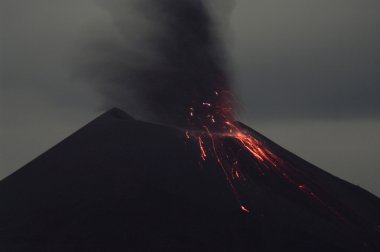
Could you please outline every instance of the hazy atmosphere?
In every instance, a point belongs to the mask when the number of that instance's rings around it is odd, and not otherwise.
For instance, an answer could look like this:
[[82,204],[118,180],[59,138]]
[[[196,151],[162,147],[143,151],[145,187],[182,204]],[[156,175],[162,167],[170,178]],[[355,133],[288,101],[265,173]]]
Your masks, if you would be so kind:
[[[258,0],[210,1],[210,5],[220,29],[228,60],[228,69],[239,106],[239,119],[301,157],[327,171],[362,187],[380,197],[380,164],[377,159],[380,148],[380,10],[379,0]],[[114,1],[2,0],[0,4],[0,161],[0,180],[45,151],[111,107],[119,107],[136,118],[150,120],[149,116],[131,88],[130,99],[121,104],[119,99],[105,101],[103,89],[97,84],[96,76],[87,76],[86,67],[102,60],[102,55],[94,45],[94,41],[116,46],[120,40],[120,33],[127,37],[130,51],[149,53],[142,42],[155,31],[154,21],[144,19],[132,6],[119,9],[115,18],[116,3],[132,1]],[[117,17],[127,20],[128,26],[120,30]]]

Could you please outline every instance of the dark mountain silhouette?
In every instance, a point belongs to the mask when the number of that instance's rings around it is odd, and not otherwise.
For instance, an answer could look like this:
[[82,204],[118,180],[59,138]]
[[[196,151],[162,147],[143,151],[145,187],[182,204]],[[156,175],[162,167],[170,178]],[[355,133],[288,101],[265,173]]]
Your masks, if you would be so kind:
[[340,219],[306,199],[304,195],[287,184],[273,177],[252,176],[252,181],[243,196],[249,199],[250,213],[241,211],[223,173],[215,161],[209,160],[200,165],[198,146],[194,141],[186,141],[182,130],[135,120],[120,110],[112,109],[90,123],[28,164],[0,182],[0,251],[151,251],[335,251],[379,251],[380,200],[369,192],[333,176],[292,154],[258,133],[248,128],[252,134],[274,152],[303,170],[317,185],[328,204],[341,213],[344,218]]

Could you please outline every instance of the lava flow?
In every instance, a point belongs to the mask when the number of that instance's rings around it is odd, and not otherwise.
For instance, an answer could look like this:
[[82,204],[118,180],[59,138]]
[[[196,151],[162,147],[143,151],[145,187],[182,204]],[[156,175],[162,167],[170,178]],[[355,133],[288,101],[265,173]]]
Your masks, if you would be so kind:
[[[188,111],[189,116],[188,120],[189,128],[186,132],[187,139],[195,139],[199,147],[201,160],[205,162],[207,158],[215,159],[218,164],[223,171],[229,185],[233,192],[240,207],[243,212],[250,213],[251,209],[246,203],[247,200],[242,196],[238,188],[248,181],[252,172],[250,169],[255,168],[259,175],[264,176],[268,173],[274,174],[303,194],[310,200],[341,220],[345,221],[345,218],[336,210],[327,203],[316,191],[320,192],[319,188],[308,178],[288,161],[281,158],[266,147],[263,142],[256,138],[238,122],[234,119],[230,96],[228,92],[218,91],[214,91],[209,97],[209,99],[193,104]],[[247,156],[249,161],[248,169],[245,160],[242,166],[242,159],[246,160]]]

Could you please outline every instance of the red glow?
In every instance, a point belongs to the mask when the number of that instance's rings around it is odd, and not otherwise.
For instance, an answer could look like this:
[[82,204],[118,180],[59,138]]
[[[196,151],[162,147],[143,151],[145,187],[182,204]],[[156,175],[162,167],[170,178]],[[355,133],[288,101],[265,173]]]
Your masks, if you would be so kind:
[[200,137],[198,137],[199,149],[200,147],[201,154],[201,158],[204,160],[206,160],[207,155],[206,154],[205,147],[204,149],[202,138]]
[[[308,186],[306,186],[304,181],[300,180],[300,172],[296,169],[290,163],[278,156],[266,147],[265,144],[255,137],[249,132],[241,127],[239,123],[233,118],[232,111],[232,106],[228,105],[230,99],[226,98],[222,91],[214,91],[208,101],[200,101],[189,108],[189,121],[191,128],[186,131],[186,137],[196,139],[200,150],[200,156],[203,161],[209,158],[215,159],[224,173],[227,181],[231,188],[243,212],[249,213],[247,206],[242,204],[243,199],[237,188],[243,184],[249,176],[249,171],[240,166],[239,157],[244,153],[249,154],[251,161],[251,167],[254,167],[263,176],[268,172],[275,174],[300,191],[308,198],[340,219],[344,219],[336,210],[327,204]],[[236,149],[226,148],[225,143],[227,139],[233,140],[237,147]]]
[[246,206],[241,205],[240,206],[241,210],[247,213],[251,212],[245,207]]

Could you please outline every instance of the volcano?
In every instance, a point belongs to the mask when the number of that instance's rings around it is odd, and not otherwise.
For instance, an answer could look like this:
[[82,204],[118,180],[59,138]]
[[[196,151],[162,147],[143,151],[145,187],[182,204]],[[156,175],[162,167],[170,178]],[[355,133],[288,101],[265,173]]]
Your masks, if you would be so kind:
[[[293,185],[272,172],[261,173],[259,169],[253,169],[239,190],[239,200],[231,188],[222,169],[215,158],[201,159],[198,140],[187,137],[181,129],[136,120],[122,111],[115,108],[103,114],[43,154],[0,182],[0,251],[201,251],[365,251],[380,251],[380,199],[359,187],[342,180],[301,159],[245,125],[239,124],[272,153],[291,164],[286,170],[307,179],[304,184]],[[243,156],[240,161],[244,167],[253,165]],[[226,149],[234,145],[226,140]],[[311,193],[308,189],[310,185],[315,189]]]

